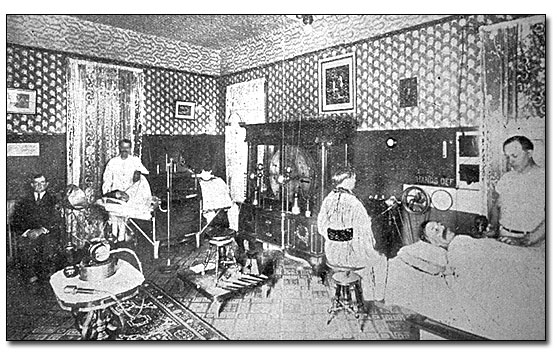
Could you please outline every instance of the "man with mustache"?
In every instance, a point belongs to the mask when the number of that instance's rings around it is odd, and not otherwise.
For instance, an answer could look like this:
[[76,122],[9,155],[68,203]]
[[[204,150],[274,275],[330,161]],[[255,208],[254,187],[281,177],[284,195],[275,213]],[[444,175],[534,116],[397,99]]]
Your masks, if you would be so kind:
[[513,136],[505,141],[503,145],[504,153],[511,170],[503,175],[495,187],[494,206],[490,214],[490,223],[488,227],[488,236],[497,237],[500,241],[505,243],[525,246],[542,245],[545,239],[545,170],[534,162],[532,155],[534,148],[533,143],[525,136]]

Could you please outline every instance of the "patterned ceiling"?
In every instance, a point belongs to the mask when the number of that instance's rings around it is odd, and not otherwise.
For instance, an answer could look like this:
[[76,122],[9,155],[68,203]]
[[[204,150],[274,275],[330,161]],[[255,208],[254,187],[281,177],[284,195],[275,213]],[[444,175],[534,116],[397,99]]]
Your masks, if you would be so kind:
[[220,49],[231,46],[248,39],[253,38],[293,25],[302,25],[301,20],[298,22],[284,15],[71,15],[80,19],[146,34],[175,40],[214,49]]

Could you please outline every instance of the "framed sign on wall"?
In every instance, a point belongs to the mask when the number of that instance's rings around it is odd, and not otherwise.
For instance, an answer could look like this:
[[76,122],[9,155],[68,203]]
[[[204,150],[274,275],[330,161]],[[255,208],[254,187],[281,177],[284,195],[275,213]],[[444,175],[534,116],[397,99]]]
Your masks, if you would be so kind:
[[319,113],[337,113],[341,112],[348,113],[354,112],[355,106],[355,53],[323,59],[319,61]]
[[36,113],[36,90],[21,89],[7,88],[7,113],[32,114]]

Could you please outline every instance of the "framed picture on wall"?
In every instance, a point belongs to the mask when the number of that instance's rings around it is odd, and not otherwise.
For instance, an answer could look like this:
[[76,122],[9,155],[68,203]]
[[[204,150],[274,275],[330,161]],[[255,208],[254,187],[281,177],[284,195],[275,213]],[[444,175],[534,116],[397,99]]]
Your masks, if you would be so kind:
[[195,103],[193,102],[178,101],[176,102],[175,113],[175,118],[193,120],[195,117]]
[[355,106],[355,53],[348,54],[319,60],[319,113],[349,113],[354,112]]
[[7,90],[7,113],[32,114],[36,113],[36,90],[21,89],[9,88]]

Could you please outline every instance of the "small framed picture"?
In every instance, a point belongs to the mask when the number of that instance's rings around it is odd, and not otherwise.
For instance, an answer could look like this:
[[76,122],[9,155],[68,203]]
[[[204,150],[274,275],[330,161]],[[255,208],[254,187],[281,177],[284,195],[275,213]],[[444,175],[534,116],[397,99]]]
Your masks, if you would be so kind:
[[355,82],[354,78],[355,74],[355,53],[320,60],[318,69],[319,77],[319,113],[337,113],[342,112],[349,113],[354,112],[355,108]]
[[36,113],[36,90],[21,89],[9,88],[7,90],[7,113],[32,114]]
[[190,120],[195,118],[195,103],[193,102],[178,101],[176,102],[175,113],[175,118],[184,119],[190,119]]

